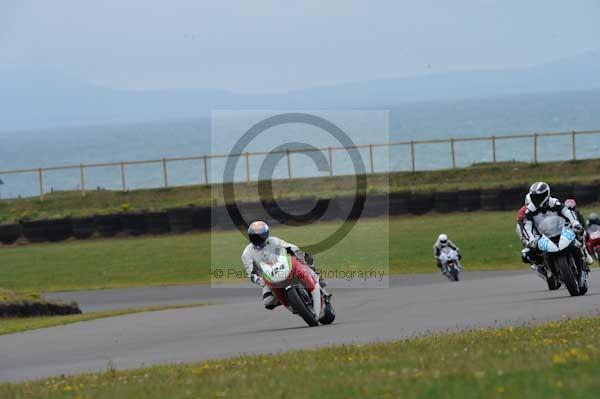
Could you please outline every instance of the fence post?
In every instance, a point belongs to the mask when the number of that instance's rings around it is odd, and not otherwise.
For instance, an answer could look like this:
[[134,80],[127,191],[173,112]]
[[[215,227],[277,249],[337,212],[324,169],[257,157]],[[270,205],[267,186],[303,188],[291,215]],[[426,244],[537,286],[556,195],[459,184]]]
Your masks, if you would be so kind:
[[372,144],[369,144],[369,150],[370,164],[371,174],[375,173],[374,172],[374,168],[373,153],[373,148]]
[[292,178],[291,161],[290,157],[290,153],[289,149],[286,149],[287,164],[288,172],[288,179],[290,179]]
[[329,165],[330,176],[333,176],[333,163],[332,152],[332,148],[330,147],[328,147],[328,151]]
[[415,151],[415,142],[413,141],[410,142],[411,148],[411,155],[412,171],[415,172],[416,170]]
[[84,168],[83,164],[80,164],[80,184],[82,196],[84,196],[86,195],[85,184],[84,172]]
[[164,187],[164,188],[168,188],[168,179],[167,166],[167,162],[165,158],[163,158],[162,161],[163,169]]
[[452,164],[452,168],[455,169],[456,169],[456,164],[455,151],[454,138],[451,138],[450,141],[451,150]]
[[203,157],[204,179],[205,183],[207,186],[209,183],[208,176],[208,172],[207,157],[205,154]]
[[247,152],[245,153],[246,169],[246,182],[250,183],[250,170],[249,153]]
[[42,168],[39,168],[38,171],[39,188],[40,192],[40,200],[43,201],[44,199],[44,192],[43,185],[44,187],[43,177],[43,172]]
[[121,177],[122,189],[123,192],[126,191],[126,187],[125,170],[125,166],[123,161],[121,161],[120,164]]
[[538,162],[538,135],[536,132],[533,136],[534,140],[533,147],[534,145],[534,164],[537,164]]
[[576,146],[576,132],[574,131],[572,131],[572,159],[575,160],[577,159]]
[[496,155],[496,137],[494,136],[493,135],[491,139],[492,143],[492,147],[493,163],[496,163],[497,160]]

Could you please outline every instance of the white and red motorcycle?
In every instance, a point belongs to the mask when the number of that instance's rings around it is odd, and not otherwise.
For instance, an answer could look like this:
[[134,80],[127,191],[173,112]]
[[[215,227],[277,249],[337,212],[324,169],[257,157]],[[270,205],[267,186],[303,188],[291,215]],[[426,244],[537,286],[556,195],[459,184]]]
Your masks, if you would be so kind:
[[331,294],[327,293],[319,284],[319,277],[310,267],[300,261],[293,255],[283,249],[276,262],[272,264],[261,262],[260,266],[263,278],[279,301],[294,314],[298,314],[310,327],[322,324],[332,324],[336,315],[331,303]]

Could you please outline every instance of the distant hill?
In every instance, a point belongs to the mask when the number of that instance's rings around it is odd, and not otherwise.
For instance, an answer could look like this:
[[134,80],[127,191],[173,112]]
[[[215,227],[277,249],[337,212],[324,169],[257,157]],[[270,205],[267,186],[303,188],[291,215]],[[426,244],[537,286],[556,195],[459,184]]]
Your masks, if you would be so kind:
[[99,124],[116,124],[140,121],[199,118],[206,117],[211,109],[294,108],[394,108],[403,104],[436,101],[447,101],[528,94],[600,89],[600,50],[575,57],[528,68],[499,71],[472,71],[425,75],[411,78],[375,80],[299,90],[283,94],[246,96],[218,89],[179,89],[156,91],[132,91],[116,90],[97,86],[52,71],[35,69],[0,70],[0,108],[2,112],[0,130],[6,130]]

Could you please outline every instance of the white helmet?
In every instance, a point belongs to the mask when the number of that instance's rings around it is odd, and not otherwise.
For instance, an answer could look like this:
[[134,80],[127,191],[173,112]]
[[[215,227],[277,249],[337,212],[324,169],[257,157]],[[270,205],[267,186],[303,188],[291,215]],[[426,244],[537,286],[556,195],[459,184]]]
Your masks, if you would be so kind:
[[446,244],[448,240],[448,238],[446,234],[443,233],[438,236],[438,242],[442,244]]

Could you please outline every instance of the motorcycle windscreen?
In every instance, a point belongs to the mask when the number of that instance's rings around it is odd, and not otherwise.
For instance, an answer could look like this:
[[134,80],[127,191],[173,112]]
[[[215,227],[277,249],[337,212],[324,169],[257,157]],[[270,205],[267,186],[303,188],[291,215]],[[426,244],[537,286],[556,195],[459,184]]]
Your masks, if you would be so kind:
[[543,218],[544,219],[535,226],[539,233],[549,238],[557,237],[562,233],[565,223],[564,218],[556,215],[550,215]]
[[286,255],[278,256],[278,260],[275,264],[271,265],[265,263],[261,263],[262,273],[265,279],[272,283],[280,283],[288,279],[291,273],[292,269],[292,263],[290,255]]

